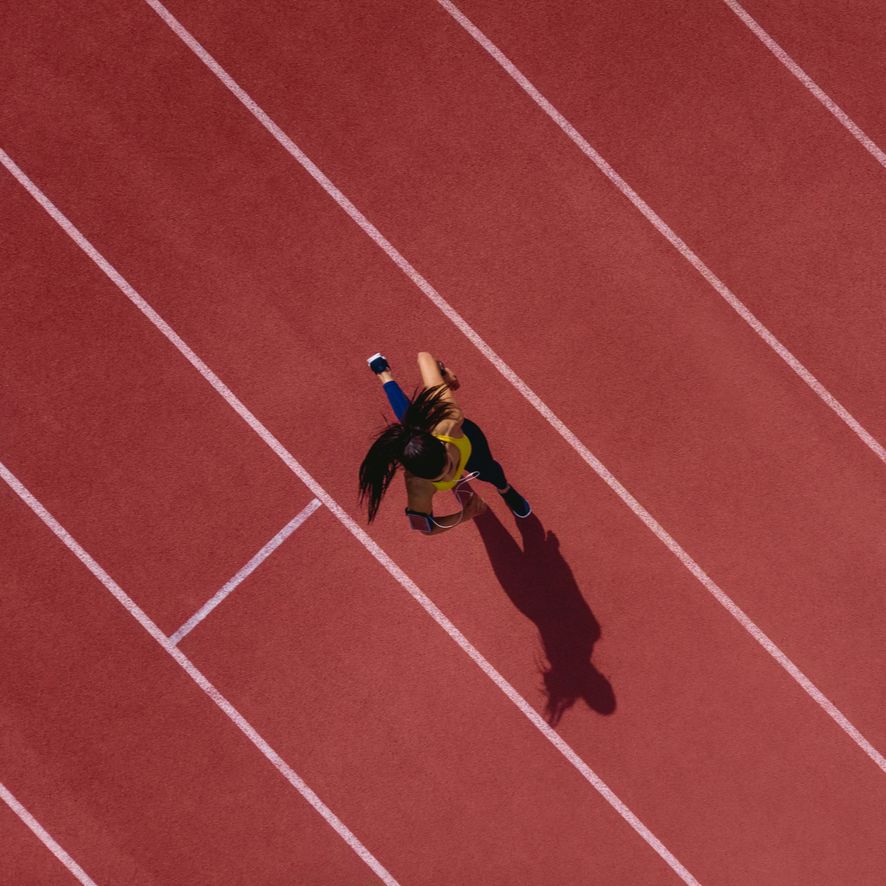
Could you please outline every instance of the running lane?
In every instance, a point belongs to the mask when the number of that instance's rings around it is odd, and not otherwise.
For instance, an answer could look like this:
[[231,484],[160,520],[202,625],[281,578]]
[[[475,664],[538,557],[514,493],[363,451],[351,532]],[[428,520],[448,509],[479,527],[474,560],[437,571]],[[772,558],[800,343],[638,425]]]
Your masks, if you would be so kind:
[[359,833],[403,884],[476,883],[492,884],[680,882],[559,754],[330,514],[326,509],[291,538],[219,609],[182,642],[183,651],[215,677],[220,687]]
[[[380,390],[363,365],[364,354],[383,346],[410,388],[415,349],[430,347],[455,366],[467,384],[461,396],[470,414],[486,427],[511,476],[530,496],[542,522],[522,524],[523,536],[490,520],[435,541],[406,535],[396,488],[372,534],[540,710],[546,705],[536,664],[542,655],[555,663],[554,700],[569,709],[559,724],[563,735],[703,882],[742,882],[776,876],[788,883],[874,882],[885,861],[876,825],[886,808],[883,781],[876,769],[744,633],[489,365],[263,132],[147,9],[108,7],[100,21],[32,16],[22,25],[35,41],[19,49],[16,85],[9,150],[353,515],[355,468],[383,409]],[[621,410],[586,397],[608,392],[561,371],[571,358],[578,372],[586,363],[591,319],[603,327],[595,341],[615,383],[637,362],[626,331],[605,323],[616,296],[647,333],[660,321],[654,298],[641,311],[625,286],[589,305],[586,292],[561,291],[584,326],[567,335],[517,288],[518,302],[507,300],[505,284],[475,259],[476,284],[467,279],[453,289],[510,359],[507,341],[525,328],[563,337],[564,354],[519,354],[565,415],[570,410],[610,441],[610,456],[650,411],[627,378]],[[478,198],[453,171],[449,207],[480,211],[501,183],[512,210],[514,249],[494,250],[495,214],[481,218],[473,244],[464,232],[471,215],[413,216],[414,234],[440,240],[428,258],[453,281],[460,277],[458,262],[473,248],[505,275],[512,265],[523,274],[547,243],[546,275],[562,253],[536,234],[553,223],[543,198],[549,179],[527,195],[518,190],[540,173],[524,154],[518,183],[509,153],[518,126],[495,124],[513,92],[503,89],[461,120],[482,119],[505,154],[489,155],[486,142],[474,160],[477,177],[500,175]],[[650,256],[671,274],[683,267],[608,195],[611,189],[590,190],[584,160],[550,153],[548,127],[537,128],[532,154],[585,190],[583,199],[557,193],[574,223],[590,202],[614,225],[615,263],[601,248],[591,256],[608,282],[633,269],[636,283],[647,285]],[[781,397],[785,414],[814,426],[822,465],[845,445],[845,435],[819,407],[774,361],[757,367],[758,343],[739,338],[729,351],[730,362]],[[681,349],[715,378],[714,425],[729,424],[721,411],[734,400],[754,431],[761,419],[748,393],[717,376],[719,362],[671,322]],[[742,324],[717,310],[688,274],[679,288],[662,283],[662,298],[681,295],[709,311],[696,328],[729,346]],[[278,730],[281,702],[249,684],[230,684],[269,728]],[[687,433],[678,409],[673,423],[642,425],[665,444],[669,434],[703,464],[710,449]],[[664,378],[654,392],[665,399],[684,355],[657,351],[647,334],[642,352]],[[586,661],[590,654],[616,693],[616,710],[607,718],[589,709],[612,710]],[[414,172],[402,156],[403,187],[419,196],[434,183]],[[864,691],[845,662],[839,686],[845,697],[865,700]],[[794,625],[796,600],[768,602],[767,614]],[[211,619],[186,642],[210,660]],[[361,148],[380,150],[393,143],[351,130]],[[616,820],[605,852],[618,854],[626,827]],[[691,371],[675,391],[685,400],[701,386]],[[417,156],[423,160],[447,147],[445,130]],[[410,620],[402,631],[419,645],[425,639]],[[652,410],[651,422],[667,417],[672,399]],[[528,199],[543,211],[540,221],[520,209]],[[833,652],[820,642],[804,665]],[[230,607],[255,605],[251,597],[234,595]],[[631,456],[659,454],[647,441]],[[220,630],[235,631],[219,608]],[[428,59],[416,58],[412,70],[421,75]],[[146,246],[143,230],[156,231],[159,238]],[[126,50],[135,40],[144,48],[137,57]],[[438,54],[449,59],[448,31]],[[475,88],[478,72],[460,74]],[[520,437],[495,429],[520,427]],[[372,114],[385,108],[379,93]],[[539,736],[536,753],[549,753]]]
[[[886,617],[877,588],[886,569],[886,474],[882,465],[710,288],[438,5],[374,4],[331,12],[308,3],[242,7],[185,3],[179,12],[245,87],[602,460],[719,584],[740,603],[876,745],[886,748],[886,717],[881,688],[858,675],[886,666]],[[336,292],[335,284],[304,282],[304,261],[272,255],[267,221],[276,208],[264,204],[257,214],[256,275],[266,278],[273,264],[293,290]],[[381,312],[398,303],[388,295],[372,300],[357,276],[359,303]],[[278,158],[259,175],[277,185]],[[278,146],[296,182],[305,175]],[[261,158],[272,157],[275,143],[267,135]],[[143,68],[149,95],[161,88]],[[224,114],[240,119],[245,112],[235,103]],[[299,237],[285,249],[305,249],[307,240]],[[703,70],[687,66],[690,75],[701,81]],[[291,212],[280,195],[276,212]],[[311,323],[323,322],[312,304]],[[330,306],[336,324],[343,314]]]
[[812,79],[882,150],[886,150],[886,111],[882,98],[886,85],[886,5],[870,0],[845,0],[839,3],[822,3],[817,0],[790,0],[774,3],[757,0],[743,0],[741,5]]
[[[113,597],[50,532],[4,482],[0,488],[0,522],[4,526],[2,620],[4,628],[0,667],[3,701],[0,707],[0,768],[6,786],[97,884],[240,883],[290,882],[328,884],[378,882],[368,868]],[[13,869],[40,870],[39,854],[50,852],[35,840],[27,856],[13,859]],[[9,883],[52,883],[49,879],[3,880]],[[4,866],[8,851],[15,851],[16,843],[4,844]]]
[[[709,267],[884,447],[886,443],[886,402],[879,394],[886,365],[886,312],[882,295],[886,255],[881,247],[886,216],[886,172],[720,0],[682,0],[664,5],[653,0],[603,0],[594,3],[514,4],[497,0],[469,0],[460,7]],[[878,76],[872,84],[879,101],[886,80]],[[487,64],[498,65],[477,45]],[[557,138],[567,138],[549,121]]]
[[[295,534],[308,534],[258,567],[256,581],[270,567],[279,593],[269,598],[251,591],[249,580],[208,617],[210,623],[242,595],[256,607],[247,620],[235,615],[235,630],[213,635],[204,622],[194,629],[205,638],[197,662],[213,682],[220,671],[226,678],[222,690],[282,756],[406,883],[436,883],[443,879],[503,884],[600,878],[603,882],[671,882],[672,876],[652,851],[638,852],[638,838],[477,669],[328,514],[312,516]],[[16,382],[14,437],[4,441],[3,458],[40,487],[79,541],[82,528],[117,574],[141,578],[139,598],[150,614],[158,610],[169,634],[211,595],[204,539],[183,539],[176,551],[183,566],[201,578],[190,588],[180,588],[171,569],[151,560],[129,539],[140,536],[142,515],[133,495],[109,506],[97,490],[151,487],[152,471],[177,495],[184,486],[218,526],[251,517],[225,547],[208,545],[230,577],[259,546],[261,529],[282,493],[294,512],[311,496],[305,488],[13,181],[5,179],[16,222],[8,227],[8,254],[21,257],[9,271],[9,290],[16,293],[15,346],[6,354],[5,375]],[[83,699],[83,723],[58,746],[59,764],[40,786],[41,798],[75,771],[90,772],[97,763],[79,750],[90,727],[103,733],[113,712]],[[36,736],[46,727],[41,707],[27,701],[44,690],[25,681],[11,733],[9,753],[41,772],[47,751]],[[292,860],[272,854],[251,882],[270,883],[291,877],[301,882],[353,882],[334,866],[327,871],[326,846],[295,844],[305,875],[295,878]],[[74,666],[74,680],[90,681],[91,666],[77,651],[76,623],[70,639],[48,638],[41,680]],[[83,510],[71,467],[56,465],[58,451],[73,451],[95,490],[92,510]],[[207,496],[194,478],[201,469],[214,478],[210,491],[249,479],[253,458],[257,469],[241,502],[226,501],[235,488]],[[74,383],[26,360],[29,354],[51,355],[52,365],[87,367]],[[77,795],[68,814],[92,819],[89,803],[116,788],[99,780],[88,798]],[[0,514],[14,549],[43,561],[43,548],[16,539],[14,518]],[[7,680],[25,680],[21,646],[12,644],[5,662]],[[155,799],[157,830],[180,827],[175,808],[164,812],[165,794]],[[195,779],[178,784],[184,805],[199,803],[207,787]],[[153,518],[155,535],[186,532],[161,512]],[[184,733],[197,749],[208,740],[198,719]],[[137,436],[139,458],[129,461],[114,448]],[[114,779],[125,779],[127,745],[115,753]],[[178,749],[163,744],[153,750],[156,768]],[[76,433],[99,412],[102,435]],[[243,467],[233,473],[215,453],[231,451]],[[132,716],[156,703],[141,696],[131,704]],[[143,668],[140,645],[127,663],[133,673]],[[43,601],[37,579],[27,590]],[[264,817],[277,815],[273,796]],[[21,620],[31,611],[14,601]],[[77,695],[62,681],[57,693]],[[240,563],[228,562],[246,544]],[[248,828],[242,840],[259,843]],[[106,654],[96,640],[96,658]],[[48,544],[62,547],[47,531]]]

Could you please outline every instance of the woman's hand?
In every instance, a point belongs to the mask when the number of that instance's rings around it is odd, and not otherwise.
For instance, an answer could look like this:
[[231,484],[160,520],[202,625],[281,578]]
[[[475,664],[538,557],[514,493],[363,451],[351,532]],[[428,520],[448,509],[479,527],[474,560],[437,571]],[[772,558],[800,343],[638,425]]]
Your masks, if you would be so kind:
[[437,363],[444,381],[452,391],[458,390],[460,383],[457,377],[449,368],[444,365],[443,361],[438,360]]
[[472,496],[464,508],[464,519],[471,519],[476,516],[485,512],[488,510],[488,506],[485,501],[476,494],[472,494]]

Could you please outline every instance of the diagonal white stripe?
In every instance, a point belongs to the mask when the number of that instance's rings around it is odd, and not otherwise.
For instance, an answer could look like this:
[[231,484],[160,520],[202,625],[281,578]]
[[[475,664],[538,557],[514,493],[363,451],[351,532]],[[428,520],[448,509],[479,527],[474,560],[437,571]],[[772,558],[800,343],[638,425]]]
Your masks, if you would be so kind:
[[859,438],[882,462],[886,463],[886,450],[791,352],[704,263],[688,246],[538,90],[482,31],[477,28],[450,0],[436,0],[508,74],[564,133],[598,168],[727,303],[750,327]]
[[[0,150],[0,161],[46,211],[140,311],[144,314],[291,470],[425,610],[543,735],[607,801],[616,811],[678,875],[687,884],[697,884],[696,880],[666,847],[495,668],[480,653],[430,599],[324,489],[179,336],[19,168],[4,151]],[[66,541],[71,537],[47,514],[50,527],[83,560],[118,598],[177,660],[188,662],[183,655],[111,580],[73,540],[74,548]],[[34,500],[42,515],[46,511]],[[6,479],[15,489],[16,480]]]
[[184,637],[212,611],[273,552],[322,504],[315,498],[247,562],[233,577],[168,639],[174,645],[178,645]]
[[736,0],[723,0],[726,4],[738,17],[773,54],[852,135],[877,161],[880,165],[886,168],[886,154],[861,129],[815,82],[791,57],[750,15]]
[[86,886],[97,886],[94,882],[73,859],[13,795],[4,784],[0,783],[0,797],[30,829],[38,838],[69,871],[78,881]]
[[387,886],[398,886],[397,882],[335,814],[217,689],[163,633],[159,628],[31,493],[5,465],[0,461],[0,476],[57,537],[125,608],[229,718],[278,771],[307,801]]

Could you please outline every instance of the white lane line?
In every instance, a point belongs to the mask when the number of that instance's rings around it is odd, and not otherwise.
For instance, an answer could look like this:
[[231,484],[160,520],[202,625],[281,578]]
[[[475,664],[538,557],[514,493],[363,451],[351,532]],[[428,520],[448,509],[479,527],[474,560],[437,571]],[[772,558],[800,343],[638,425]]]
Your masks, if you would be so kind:
[[5,465],[0,461],[0,476],[57,537],[123,606],[229,718],[278,771],[328,823],[351,848],[377,875],[387,886],[397,886],[397,882],[333,812],[219,691],[163,633],[159,628],[31,493]]
[[78,881],[86,886],[97,886],[94,882],[61,846],[42,826],[15,797],[4,784],[0,783],[0,797],[30,829],[37,837],[68,870]]
[[[433,602],[344,510],[182,339],[51,202],[1,149],[0,160],[33,197],[124,294],[176,348],[246,423],[337,518],[389,573],[425,610],[543,735],[605,799],[612,807],[675,872],[687,884],[697,884],[696,880],[663,844],[496,669],[481,654]],[[152,633],[177,660],[187,662],[183,655],[114,584],[108,588]],[[89,557],[87,565],[100,569]]]
[[508,74],[564,133],[597,167],[753,330],[856,435],[882,462],[886,463],[886,450],[791,352],[704,263],[689,247],[611,166],[493,43],[449,0],[436,0]]
[[178,645],[183,638],[212,611],[304,522],[322,504],[315,498],[265,545],[233,577],[169,638],[172,645]]
[[[157,0],[145,0],[296,161],[308,171],[339,205],[548,422],[714,597],[864,752],[886,774],[886,759],[754,622],[702,569],[678,543],[553,412],[532,389],[508,366],[454,308],[414,268],[224,70],[189,32]],[[886,450],[869,434],[858,423],[744,306],[652,211],[489,40],[471,24],[449,0],[437,0],[505,69],[681,252],[758,333],[861,438],[882,461],[886,462]],[[262,438],[291,466],[278,440]],[[257,430],[260,425],[254,417],[246,420]]]
[[877,161],[880,165],[886,168],[886,154],[861,129],[815,82],[791,57],[751,16],[736,0],[723,0],[735,14],[775,56],[850,133]]

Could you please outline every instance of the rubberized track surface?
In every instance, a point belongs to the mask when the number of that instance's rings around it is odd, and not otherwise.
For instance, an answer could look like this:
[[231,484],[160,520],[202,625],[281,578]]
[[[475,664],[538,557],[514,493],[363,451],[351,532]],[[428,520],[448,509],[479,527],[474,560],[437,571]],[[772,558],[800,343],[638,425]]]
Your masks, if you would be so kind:
[[[496,0],[409,3],[133,2],[7,4],[2,13],[2,274],[3,313],[0,523],[3,527],[1,804],[2,882],[189,883],[535,883],[878,884],[886,867],[886,700],[880,675],[886,665],[884,401],[886,169],[724,2],[511,4]],[[356,468],[387,407],[364,357],[382,349],[407,390],[416,385],[415,351],[430,350],[458,371],[461,402],[535,512],[520,522],[480,483],[490,513],[433,541],[407,532],[397,485],[371,528],[355,502]],[[885,143],[883,11],[867,4],[751,3],[743,7],[876,146]],[[681,252],[592,161],[465,26],[462,12],[687,247]],[[726,301],[699,263],[746,308],[800,370]],[[238,573],[307,506],[298,526],[240,582]],[[236,588],[177,642],[190,618],[236,575]],[[213,73],[182,32],[225,70]],[[808,384],[812,376],[857,428]]]

